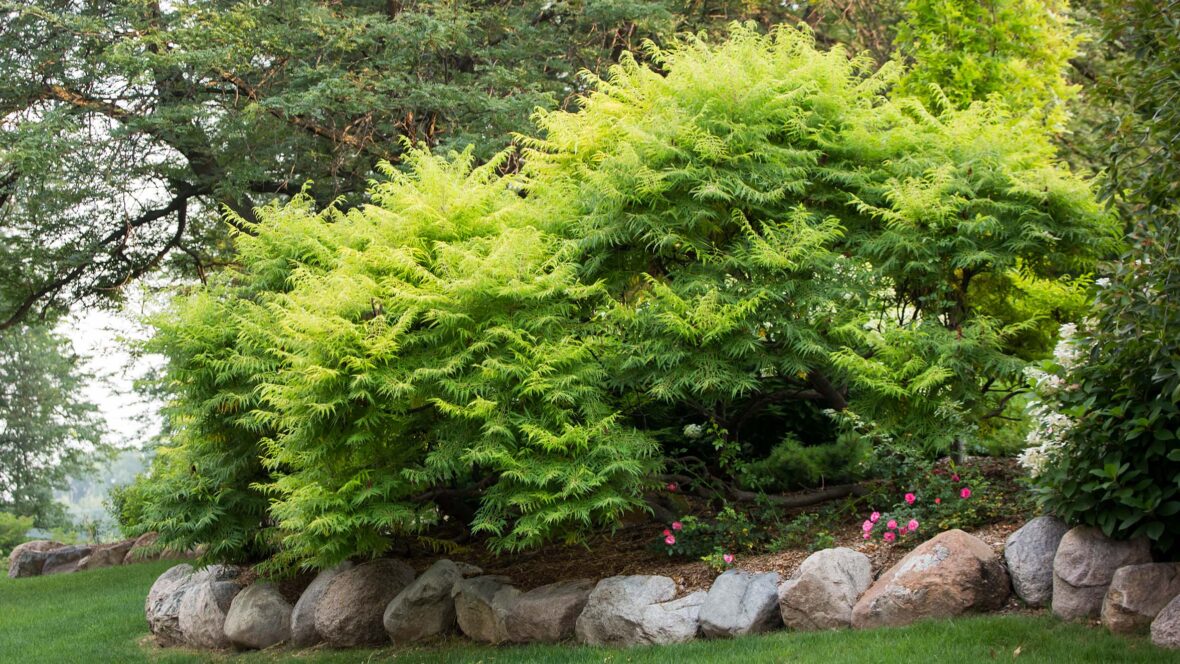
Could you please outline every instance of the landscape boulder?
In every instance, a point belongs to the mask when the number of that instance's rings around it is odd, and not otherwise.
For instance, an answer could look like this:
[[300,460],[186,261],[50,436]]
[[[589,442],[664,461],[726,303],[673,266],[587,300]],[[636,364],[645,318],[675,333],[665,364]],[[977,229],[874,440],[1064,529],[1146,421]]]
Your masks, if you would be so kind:
[[508,640],[505,622],[506,616],[512,605],[521,592],[511,585],[511,580],[503,576],[480,576],[455,582],[452,593],[458,626],[463,634],[476,641],[491,643],[498,643]]
[[291,613],[290,633],[290,642],[297,647],[309,647],[322,642],[323,638],[316,629],[315,622],[315,612],[323,595],[332,579],[342,572],[353,567],[351,562],[345,561],[334,567],[320,572],[300,596]]
[[1015,594],[1028,605],[1034,607],[1049,606],[1052,597],[1054,557],[1061,540],[1070,527],[1054,516],[1042,516],[1033,519],[1011,534],[1005,541],[1004,556]]
[[177,613],[177,622],[183,644],[196,648],[211,649],[229,648],[231,644],[224,631],[225,619],[233,600],[242,588],[236,580],[242,570],[236,567],[223,565],[212,565],[193,573],[186,583]]
[[78,561],[77,566],[78,571],[90,570],[121,565],[136,540],[127,540],[119,542],[95,546],[90,554]]
[[1122,567],[1116,570],[1104,600],[1100,620],[1110,632],[1123,634],[1140,633],[1148,631],[1152,622],[1163,608],[1180,594],[1180,563],[1149,563]]
[[291,616],[293,607],[273,585],[265,583],[256,583],[244,589],[233,598],[224,622],[224,634],[235,647],[251,649],[264,649],[289,640],[291,633]]
[[183,641],[178,622],[179,607],[188,583],[194,571],[190,564],[181,564],[170,568],[158,577],[151,587],[145,601],[145,613],[149,628],[157,644],[161,646],[177,645]]
[[817,551],[806,559],[792,578],[779,586],[776,607],[780,613],[782,622],[791,630],[810,631],[846,628],[851,625],[853,606],[873,582],[871,561],[864,554],[842,547]]
[[1180,649],[1180,596],[1174,598],[1163,608],[1152,622],[1150,630],[1152,642],[1159,647],[1173,649]]
[[90,554],[94,547],[87,545],[76,545],[56,548],[45,552],[45,558],[41,571],[41,575],[48,575],[66,573],[77,571],[79,562]]
[[456,625],[455,603],[452,593],[455,584],[463,578],[462,570],[456,563],[444,559],[436,562],[398,594],[387,606],[383,615],[384,629],[395,644],[411,643],[426,640],[452,632]]
[[414,580],[414,570],[400,560],[379,559],[344,570],[329,581],[315,609],[315,628],[325,642],[337,649],[388,644],[388,637],[383,628],[383,618],[386,607],[400,592]]
[[509,608],[505,617],[506,634],[509,640],[522,643],[533,642],[554,643],[570,639],[574,636],[577,618],[583,610],[595,585],[594,581],[589,579],[578,579],[551,584],[530,590],[518,596]]
[[699,614],[707,593],[701,590],[676,600],[676,584],[669,577],[659,576],[634,575],[610,577],[599,582],[591,593],[585,608],[576,621],[576,634],[579,642],[590,645],[627,646],[651,644],[658,645],[684,642],[694,638],[699,628]]
[[158,538],[158,533],[154,532],[149,532],[141,535],[135,539],[131,547],[124,558],[124,564],[130,564],[140,562],[147,562],[161,559],[163,556],[163,552],[152,550]]
[[47,552],[65,546],[61,543],[47,540],[34,540],[17,545],[9,554],[8,578],[22,578],[40,575],[45,561]]
[[956,528],[940,534],[918,546],[879,578],[858,601],[852,611],[852,627],[867,628],[906,625],[925,618],[949,618],[973,611],[995,610],[1002,606],[1009,593],[1009,580],[1002,564],[991,548],[981,540]]
[[1100,615],[1105,597],[1116,570],[1121,567],[1152,562],[1148,540],[1141,538],[1125,541],[1111,540],[1094,527],[1080,526],[1068,531],[1062,539],[1055,555],[1052,599],[1051,604],[1053,613],[1062,619],[1071,620],[1094,618]]
[[769,631],[783,626],[778,607],[778,596],[777,591],[780,580],[779,574],[774,572],[758,573],[736,570],[729,570],[717,577],[711,586],[699,611],[699,622],[702,633],[709,637],[731,637]]

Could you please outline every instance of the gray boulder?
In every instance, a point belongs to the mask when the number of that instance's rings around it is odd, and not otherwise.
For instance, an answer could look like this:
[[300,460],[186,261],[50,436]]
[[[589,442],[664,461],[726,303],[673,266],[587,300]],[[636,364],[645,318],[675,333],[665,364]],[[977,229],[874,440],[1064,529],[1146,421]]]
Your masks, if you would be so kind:
[[439,560],[399,593],[387,606],[383,615],[384,630],[396,645],[426,640],[452,632],[456,625],[455,599],[451,596],[453,588],[463,577],[462,569],[455,563],[449,560]]
[[699,613],[699,622],[702,633],[709,637],[729,637],[768,631],[782,626],[782,620],[778,608],[777,590],[780,579],[779,573],[755,573],[730,569],[716,578],[708,592]]
[[1097,528],[1081,526],[1070,529],[1062,539],[1054,558],[1054,574],[1051,606],[1053,613],[1062,619],[1071,620],[1094,618],[1100,615],[1105,597],[1116,570],[1121,567],[1151,562],[1150,545],[1146,539],[1115,541],[1105,536]]
[[96,546],[88,555],[77,562],[77,571],[90,570],[121,565],[126,555],[136,540],[126,540],[121,542]]
[[778,588],[777,605],[783,623],[791,630],[810,631],[845,628],[851,625],[853,606],[872,583],[871,561],[863,554],[843,547],[818,551],[806,559],[791,580],[784,583]]
[[315,611],[328,585],[335,576],[348,569],[352,568],[353,564],[346,561],[330,569],[321,571],[301,595],[294,607],[291,614],[290,633],[290,641],[292,645],[299,647],[309,647],[320,643],[323,639],[315,627]]
[[61,547],[47,551],[41,571],[42,575],[69,573],[77,571],[79,562],[91,553],[93,547],[86,545],[78,545]]
[[924,618],[950,618],[970,612],[980,612],[998,609],[1003,605],[1009,593],[1009,580],[1002,564],[989,545],[957,528],[940,534],[918,546],[882,575],[865,593],[853,608],[851,625],[856,628],[869,628],[907,625]]
[[34,540],[17,545],[9,554],[8,578],[22,578],[40,575],[45,561],[47,552],[65,546],[59,542],[44,540]]
[[216,649],[230,648],[231,644],[224,631],[225,619],[233,600],[242,588],[236,580],[241,570],[233,566],[213,565],[196,572],[189,577],[178,607],[177,618],[182,643],[195,648]]
[[489,643],[498,643],[508,640],[505,620],[508,612],[521,592],[512,586],[509,578],[501,576],[480,576],[455,582],[452,592],[458,625],[463,634],[474,640]]
[[676,585],[669,577],[636,575],[610,577],[599,582],[591,593],[586,606],[576,622],[576,634],[579,642],[591,645],[626,646],[649,644],[669,644],[692,640],[699,628],[699,614],[707,593],[700,591],[675,600]]
[[1152,622],[1163,608],[1180,594],[1180,563],[1150,563],[1120,567],[1115,573],[1103,602],[1101,617],[1103,625],[1113,633],[1129,634],[1147,632]]
[[595,585],[594,580],[580,579],[551,584],[534,589],[519,595],[506,613],[505,624],[508,639],[517,642],[535,642],[554,643],[570,639],[574,636],[576,621],[584,608]]
[[381,559],[353,567],[338,574],[329,581],[315,609],[315,629],[329,645],[339,648],[382,645],[389,642],[383,626],[383,615],[388,604],[415,579],[413,569],[398,560]]
[[1038,607],[1049,605],[1052,596],[1054,559],[1059,543],[1070,527],[1054,516],[1042,516],[1033,519],[1009,536],[1005,543],[1004,556],[1015,593],[1029,606]]
[[264,649],[289,640],[291,633],[291,616],[293,607],[274,586],[266,583],[257,583],[246,588],[237,594],[233,599],[225,619],[224,634],[235,647],[251,649]]
[[158,577],[151,587],[145,601],[145,614],[149,628],[157,644],[161,646],[178,645],[183,641],[178,622],[179,607],[189,580],[193,573],[193,567],[188,564],[180,564],[168,569]]
[[1159,647],[1173,649],[1180,649],[1180,595],[1169,602],[1159,613],[1153,621],[1150,628],[1152,642]]

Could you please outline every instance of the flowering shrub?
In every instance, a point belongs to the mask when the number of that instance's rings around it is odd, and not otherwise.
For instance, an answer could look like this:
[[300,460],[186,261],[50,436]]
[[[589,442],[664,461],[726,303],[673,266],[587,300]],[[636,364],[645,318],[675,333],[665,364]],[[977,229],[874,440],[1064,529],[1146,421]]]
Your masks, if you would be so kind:
[[878,538],[888,543],[898,542],[919,531],[932,533],[957,528],[969,528],[981,525],[1002,512],[1000,497],[991,490],[991,485],[981,474],[968,470],[959,470],[952,466],[948,469],[934,468],[927,472],[922,486],[906,491],[900,502],[883,512],[874,510],[867,515],[861,526],[864,539]]
[[734,555],[738,552],[751,552],[762,549],[769,540],[769,531],[751,521],[747,514],[737,511],[731,506],[727,506],[712,519],[702,519],[692,516],[685,516],[667,526],[661,533],[655,546],[669,555],[676,557],[723,561],[723,555]]
[[1094,316],[1079,330],[1065,325],[1053,360],[1029,374],[1037,398],[1029,405],[1035,424],[1029,438],[1030,446],[1019,459],[1030,472],[1041,506],[1066,520],[1096,526],[1110,537],[1147,537],[1164,553],[1180,548],[1180,366],[1180,281],[1173,276],[1180,272],[1179,240],[1170,226],[1155,232],[1144,231],[1138,246],[1098,282]]

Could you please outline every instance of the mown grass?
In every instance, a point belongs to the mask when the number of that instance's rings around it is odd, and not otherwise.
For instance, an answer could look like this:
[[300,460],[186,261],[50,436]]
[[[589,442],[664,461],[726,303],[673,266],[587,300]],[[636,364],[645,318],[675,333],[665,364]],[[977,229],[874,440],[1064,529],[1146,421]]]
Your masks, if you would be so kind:
[[143,616],[143,599],[154,578],[173,563],[162,562],[107,569],[71,575],[0,581],[0,662],[50,662],[96,664],[107,662],[154,662],[167,663],[222,661],[244,664],[286,661],[304,663],[391,661],[414,664],[486,662],[507,663],[698,663],[731,662],[741,664],[798,662],[822,664],[912,662],[1175,662],[1180,663],[1180,653],[1159,650],[1145,639],[1116,637],[1096,628],[1060,622],[1048,616],[986,616],[917,624],[908,628],[811,634],[780,633],[728,641],[699,641],[678,646],[618,650],[570,646],[479,647],[455,638],[430,648],[335,651],[320,649],[298,652],[280,650],[239,654],[157,649],[150,645]]

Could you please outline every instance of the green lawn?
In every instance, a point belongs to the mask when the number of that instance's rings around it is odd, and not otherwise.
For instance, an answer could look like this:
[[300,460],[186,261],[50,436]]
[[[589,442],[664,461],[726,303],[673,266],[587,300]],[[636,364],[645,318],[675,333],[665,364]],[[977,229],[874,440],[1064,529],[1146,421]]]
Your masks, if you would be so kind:
[[427,664],[442,662],[543,662],[646,663],[733,662],[741,664],[800,662],[835,664],[862,662],[978,662],[1005,661],[1036,662],[1180,662],[1180,653],[1159,650],[1143,638],[1116,638],[1099,629],[1061,623],[1049,617],[994,616],[926,623],[902,629],[806,634],[780,633],[731,641],[700,641],[676,647],[619,650],[566,646],[474,647],[456,638],[431,649],[352,651],[309,650],[301,653],[271,652],[238,655],[155,649],[146,644],[142,602],[154,578],[173,563],[163,562],[107,569],[71,575],[16,580],[0,579],[0,662],[41,662],[98,664],[108,662],[192,662],[228,660],[243,664],[288,660],[298,662],[351,662],[390,661]]

